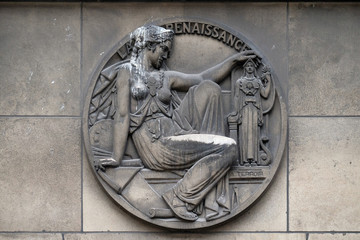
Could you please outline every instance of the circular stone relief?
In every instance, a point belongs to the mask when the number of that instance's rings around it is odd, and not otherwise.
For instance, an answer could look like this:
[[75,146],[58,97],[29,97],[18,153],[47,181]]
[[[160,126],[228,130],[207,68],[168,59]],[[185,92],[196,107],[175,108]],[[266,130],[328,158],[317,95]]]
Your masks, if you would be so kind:
[[248,208],[267,189],[279,166],[286,142],[286,107],[282,100],[277,78],[270,65],[248,40],[228,27],[205,20],[173,18],[140,27],[125,37],[109,51],[93,74],[85,103],[83,121],[83,131],[87,155],[96,177],[107,192],[115,201],[130,213],[150,223],[172,229],[197,229],[209,227],[229,220]]

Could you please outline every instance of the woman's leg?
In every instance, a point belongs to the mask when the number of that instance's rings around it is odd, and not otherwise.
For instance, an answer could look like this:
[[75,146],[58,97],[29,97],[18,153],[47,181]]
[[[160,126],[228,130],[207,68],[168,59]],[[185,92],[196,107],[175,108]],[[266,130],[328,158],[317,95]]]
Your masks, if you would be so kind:
[[[201,148],[201,145],[212,145],[216,152],[209,154],[196,160],[195,164],[191,167],[180,181],[171,189],[162,196],[178,217],[186,220],[193,221],[197,220],[197,215],[190,212],[192,208],[200,204],[207,195],[226,174],[236,157],[236,142],[229,138],[221,136],[206,134],[192,134],[188,135],[171,137],[167,139],[175,145],[177,141],[182,144],[186,141],[190,147],[195,149],[195,145]],[[193,154],[198,155],[194,151]]]
[[215,83],[211,81],[205,80],[198,85],[190,88],[179,107],[174,112],[173,120],[185,131],[195,130],[200,133],[220,135],[225,136],[224,124],[224,120],[222,99],[221,88]]

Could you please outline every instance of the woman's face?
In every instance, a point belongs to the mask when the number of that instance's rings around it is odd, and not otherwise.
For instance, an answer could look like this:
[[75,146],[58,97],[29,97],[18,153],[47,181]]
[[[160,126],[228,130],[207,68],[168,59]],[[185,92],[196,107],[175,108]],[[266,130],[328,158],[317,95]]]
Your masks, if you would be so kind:
[[170,50],[171,50],[172,42],[169,40],[165,41],[165,42],[157,44],[154,50],[150,50],[148,54],[148,58],[150,62],[151,65],[156,69],[160,69],[164,61],[168,58]]
[[254,72],[254,66],[252,62],[248,62],[245,67],[246,72],[251,74],[252,73]]

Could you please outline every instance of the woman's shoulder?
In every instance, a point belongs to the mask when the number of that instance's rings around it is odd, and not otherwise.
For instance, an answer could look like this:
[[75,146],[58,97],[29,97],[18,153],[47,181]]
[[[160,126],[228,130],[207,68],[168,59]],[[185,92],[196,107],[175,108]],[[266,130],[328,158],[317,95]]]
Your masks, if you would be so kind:
[[119,66],[119,70],[124,71],[130,71],[130,70],[132,66],[130,62],[131,61],[125,61],[118,63],[120,64]]
[[131,65],[129,60],[125,60],[127,61],[121,61],[113,64],[105,68],[101,73],[102,75],[111,80],[116,78],[119,72],[120,74],[129,73],[131,68]]

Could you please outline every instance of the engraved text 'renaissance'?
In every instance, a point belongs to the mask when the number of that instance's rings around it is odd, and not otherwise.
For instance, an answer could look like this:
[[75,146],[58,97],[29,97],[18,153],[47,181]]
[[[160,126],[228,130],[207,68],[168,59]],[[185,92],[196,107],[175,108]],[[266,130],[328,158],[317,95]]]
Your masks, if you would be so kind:
[[[239,52],[241,51],[250,50],[251,48],[239,38],[235,36],[231,33],[217,26],[210,24],[203,23],[197,22],[192,22],[180,22],[170,23],[162,26],[165,28],[173,30],[175,35],[186,34],[192,34],[201,35],[206,37],[210,37],[216,39],[220,41]],[[123,47],[118,50],[118,53],[121,58],[124,59],[129,55],[132,49],[130,41],[125,43]]]

